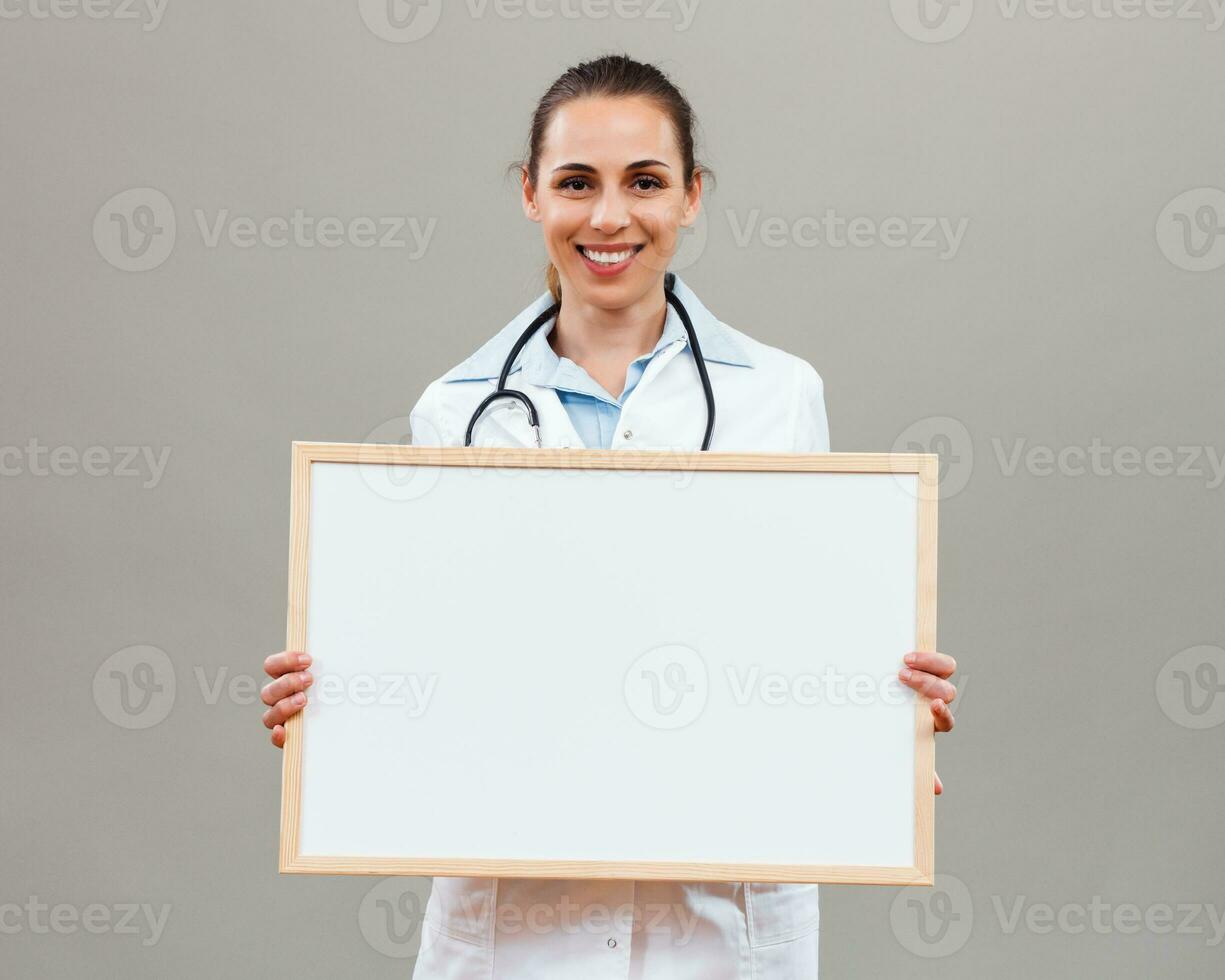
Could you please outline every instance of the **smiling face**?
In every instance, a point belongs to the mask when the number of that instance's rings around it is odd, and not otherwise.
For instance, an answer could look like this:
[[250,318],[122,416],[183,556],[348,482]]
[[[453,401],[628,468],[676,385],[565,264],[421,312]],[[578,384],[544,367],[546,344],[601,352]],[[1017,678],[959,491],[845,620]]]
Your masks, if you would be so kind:
[[536,186],[524,175],[523,206],[528,217],[542,224],[547,251],[561,278],[563,295],[576,296],[583,302],[608,310],[626,308],[658,289],[679,242],[679,229],[693,224],[700,208],[701,173],[687,190],[683,162],[677,136],[668,116],[646,98],[582,98],[560,105],[551,118],[539,158]]

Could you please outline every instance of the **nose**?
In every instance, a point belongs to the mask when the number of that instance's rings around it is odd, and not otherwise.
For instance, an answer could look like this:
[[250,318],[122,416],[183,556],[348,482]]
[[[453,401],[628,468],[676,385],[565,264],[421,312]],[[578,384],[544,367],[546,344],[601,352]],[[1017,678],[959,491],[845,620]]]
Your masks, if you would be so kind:
[[596,201],[591,216],[590,223],[592,228],[606,234],[612,234],[630,225],[630,209],[625,197],[617,187],[608,186]]

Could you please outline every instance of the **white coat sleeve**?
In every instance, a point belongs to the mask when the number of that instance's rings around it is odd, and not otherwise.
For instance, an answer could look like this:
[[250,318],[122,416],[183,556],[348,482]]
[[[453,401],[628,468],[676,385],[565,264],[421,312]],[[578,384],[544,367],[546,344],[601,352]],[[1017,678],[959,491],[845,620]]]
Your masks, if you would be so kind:
[[823,380],[816,370],[806,361],[799,359],[797,366],[799,376],[795,423],[793,429],[795,436],[792,451],[799,453],[830,453],[828,424],[825,406]]
[[450,445],[442,416],[439,395],[440,382],[436,380],[427,386],[410,413],[411,444],[415,446],[427,446],[440,447]]

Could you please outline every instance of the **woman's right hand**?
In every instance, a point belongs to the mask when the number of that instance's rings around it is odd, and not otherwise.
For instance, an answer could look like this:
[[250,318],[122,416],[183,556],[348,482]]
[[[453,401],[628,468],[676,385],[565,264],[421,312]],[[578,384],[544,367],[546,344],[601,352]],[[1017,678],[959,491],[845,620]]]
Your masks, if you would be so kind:
[[308,669],[312,659],[308,654],[295,651],[283,651],[267,657],[264,666],[265,672],[272,680],[262,690],[261,699],[268,707],[263,716],[263,723],[271,732],[271,741],[277,748],[283,748],[285,740],[285,721],[304,707],[306,703],[305,689],[314,681]]

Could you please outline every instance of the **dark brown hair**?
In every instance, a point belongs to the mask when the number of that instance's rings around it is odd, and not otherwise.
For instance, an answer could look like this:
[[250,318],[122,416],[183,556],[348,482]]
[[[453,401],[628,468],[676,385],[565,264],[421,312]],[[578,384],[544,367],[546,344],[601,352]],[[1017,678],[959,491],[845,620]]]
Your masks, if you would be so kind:
[[[658,67],[636,61],[624,55],[607,55],[567,69],[550,87],[539,102],[532,119],[526,159],[511,166],[521,175],[526,175],[534,187],[538,187],[539,163],[547,129],[556,110],[570,101],[590,97],[641,97],[652,101],[671,121],[681,153],[686,189],[690,189],[698,172],[706,179],[714,177],[709,168],[695,162],[694,150],[696,121],[688,100]],[[546,270],[546,283],[556,302],[561,300],[560,276],[551,261]]]

